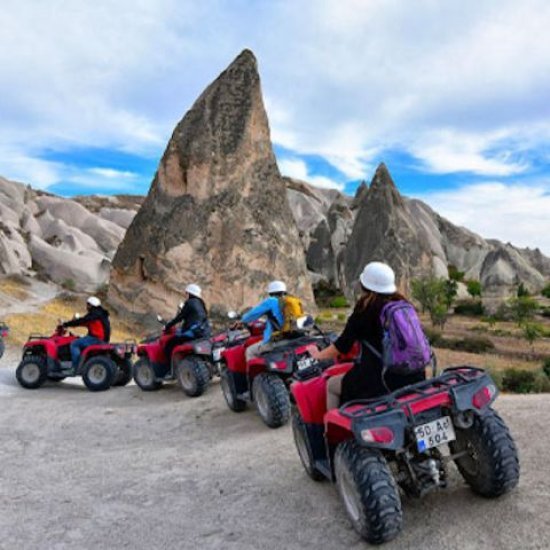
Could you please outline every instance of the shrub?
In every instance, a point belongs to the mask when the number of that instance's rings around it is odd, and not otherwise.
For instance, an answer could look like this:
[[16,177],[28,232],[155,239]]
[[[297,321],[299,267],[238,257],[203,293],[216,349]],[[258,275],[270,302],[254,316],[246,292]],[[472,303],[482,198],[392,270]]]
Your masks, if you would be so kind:
[[449,264],[448,267],[449,278],[455,281],[460,282],[464,280],[465,272],[461,271],[459,271],[455,265]]
[[481,285],[480,281],[474,280],[469,280],[466,282],[468,294],[469,293],[471,297],[481,297]]
[[542,289],[541,293],[543,296],[550,299],[550,283],[549,283]]
[[424,332],[429,341],[430,345],[435,346],[441,339],[441,332],[429,327],[423,327]]
[[530,294],[522,282],[520,282],[520,283],[517,290],[517,296],[518,298],[531,296],[530,295]]
[[456,341],[453,349],[463,351],[474,353],[484,353],[495,348],[494,343],[489,339],[485,337],[468,337]]
[[345,296],[336,296],[330,300],[329,305],[330,308],[342,308],[349,307],[349,304]]
[[546,318],[550,318],[550,307],[543,307],[540,312],[541,315]]
[[479,301],[472,301],[465,301],[460,303],[455,306],[454,311],[457,314],[469,316],[482,316],[484,313],[484,309],[482,303]]
[[461,351],[479,354],[484,353],[495,348],[494,344],[490,339],[483,337],[467,337],[463,339],[440,338],[437,343],[438,347],[449,349],[457,351]]
[[550,392],[550,378],[543,370],[539,370],[541,371],[536,372],[535,376],[534,391],[540,393],[546,393]]
[[531,393],[535,391],[536,385],[536,372],[528,370],[521,370],[514,368],[510,368],[503,371],[502,388],[503,390],[515,393]]
[[550,357],[548,357],[544,359],[542,367],[542,371],[549,377],[550,377]]
[[523,325],[523,336],[528,342],[531,346],[533,348],[535,341],[544,335],[544,329],[541,324],[536,323],[528,322]]
[[66,278],[62,283],[62,287],[67,290],[71,291],[75,291],[76,289],[76,282],[71,278]]
[[344,313],[340,313],[337,315],[337,319],[340,321],[346,321],[347,317],[348,316]]

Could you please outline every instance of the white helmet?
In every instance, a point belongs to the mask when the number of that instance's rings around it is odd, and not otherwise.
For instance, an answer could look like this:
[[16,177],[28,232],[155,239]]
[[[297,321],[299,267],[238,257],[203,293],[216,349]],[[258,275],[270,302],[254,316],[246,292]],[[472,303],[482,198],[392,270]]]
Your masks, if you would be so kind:
[[185,288],[185,292],[191,295],[201,298],[202,292],[201,287],[196,284],[190,284]]
[[101,302],[98,297],[92,296],[87,299],[87,304],[93,307],[97,307],[101,306]]
[[281,293],[285,293],[287,292],[287,288],[285,283],[281,281],[273,281],[268,284],[267,290],[268,294]]
[[366,265],[360,276],[360,281],[363,287],[369,290],[382,294],[392,294],[396,291],[395,278],[395,274],[391,267],[386,264],[379,262],[371,262]]

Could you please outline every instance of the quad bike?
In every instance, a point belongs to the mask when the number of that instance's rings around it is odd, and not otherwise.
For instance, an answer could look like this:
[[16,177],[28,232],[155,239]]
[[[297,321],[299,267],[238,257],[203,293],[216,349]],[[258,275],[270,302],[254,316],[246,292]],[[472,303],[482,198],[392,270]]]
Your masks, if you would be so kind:
[[329,377],[347,372],[353,364],[339,364],[323,370],[314,366],[299,374],[291,389],[295,407],[292,420],[293,435],[299,456],[308,476],[317,481],[326,479],[336,482],[341,499],[355,530],[370,543],[380,543],[396,538],[402,527],[402,511],[400,490],[408,496],[421,497],[430,491],[446,487],[448,464],[454,462],[463,478],[475,493],[488,498],[498,497],[514,488],[519,480],[519,462],[516,446],[505,423],[491,407],[498,391],[491,377],[481,369],[467,366],[448,368],[439,376],[398,390],[383,397],[349,402],[338,409],[326,410],[326,384]]
[[[144,391],[154,391],[159,389],[164,382],[176,380],[185,394],[191,397],[196,397],[202,395],[214,377],[219,375],[219,367],[222,350],[237,344],[243,339],[247,337],[248,333],[243,335],[242,331],[226,330],[210,338],[203,338],[186,342],[174,347],[171,359],[167,357],[165,351],[168,344],[176,335],[176,331],[173,327],[158,334],[148,337],[139,344],[137,350],[138,359],[133,368],[133,374],[136,384]],[[158,317],[159,322],[163,323],[162,318]]]
[[[260,336],[252,336],[238,345],[225,350],[222,354],[221,387],[227,404],[232,411],[239,412],[245,410],[248,403],[254,403],[261,418],[268,427],[277,428],[289,421],[291,408],[288,388],[293,378],[294,373],[311,366],[313,362],[308,350],[313,346],[323,349],[332,343],[335,335],[325,334],[312,324],[310,318],[300,318],[299,323],[300,327],[289,338],[273,344],[270,350],[247,362],[245,353],[249,346],[261,340]],[[358,350],[354,348],[349,357],[353,357]],[[310,328],[316,328],[316,334],[310,334]]]
[[131,379],[131,358],[136,345],[132,342],[128,342],[116,344],[112,343],[104,343],[89,346],[83,350],[76,372],[72,366],[70,351],[70,344],[79,337],[68,331],[60,324],[51,336],[46,336],[31,334],[23,349],[23,357],[16,371],[16,377],[21,386],[28,389],[34,389],[42,386],[46,380],[59,381],[71,376],[81,376],[86,387],[91,391],[101,391],[106,390],[113,386],[125,386]]
[[5,346],[4,339],[8,336],[9,332],[9,328],[5,323],[0,321],[0,359],[3,355],[5,350]]

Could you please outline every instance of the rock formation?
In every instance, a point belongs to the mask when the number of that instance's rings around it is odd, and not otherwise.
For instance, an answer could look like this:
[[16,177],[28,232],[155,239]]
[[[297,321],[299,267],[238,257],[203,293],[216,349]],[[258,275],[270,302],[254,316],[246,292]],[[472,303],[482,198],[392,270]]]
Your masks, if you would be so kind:
[[[27,186],[0,178],[0,275],[31,275],[36,273],[59,284],[70,284],[79,290],[93,291],[108,280],[110,262],[136,210],[120,208],[117,196],[109,198],[110,209],[97,208],[94,213],[74,200],[65,199],[34,190]],[[98,204],[100,198],[86,198],[88,205]]]
[[406,203],[399,193],[385,165],[380,164],[367,191],[361,192],[362,199],[358,207],[353,229],[345,251],[344,286],[350,293],[364,265],[370,261],[386,261],[395,269],[398,286],[405,291],[410,279],[438,267],[438,263],[434,263],[434,255],[429,243],[424,237],[426,232],[423,227],[417,224]]
[[377,260],[385,261],[394,267],[400,288],[407,292],[411,278],[428,275],[447,277],[449,264],[466,273],[465,278],[480,280],[488,302],[501,300],[512,294],[521,281],[531,293],[539,291],[550,277],[550,260],[538,250],[519,249],[495,240],[486,240],[465,228],[456,226],[436,213],[422,201],[401,197],[385,165],[381,164],[376,171],[370,187],[361,185],[356,194],[352,206],[355,217],[352,233],[344,252],[345,264],[341,285],[348,295],[352,294],[353,286],[366,262]]
[[285,183],[279,173],[270,141],[269,125],[263,103],[256,61],[252,53],[246,49],[202,94],[174,130],[144,203],[128,230],[115,256],[111,273],[110,299],[117,307],[140,316],[157,311],[172,315],[187,283],[196,281],[204,288],[206,301],[210,306],[239,308],[253,304],[264,294],[266,283],[275,278],[286,279],[290,291],[299,295],[309,304],[313,304],[313,296],[298,232],[286,195]]

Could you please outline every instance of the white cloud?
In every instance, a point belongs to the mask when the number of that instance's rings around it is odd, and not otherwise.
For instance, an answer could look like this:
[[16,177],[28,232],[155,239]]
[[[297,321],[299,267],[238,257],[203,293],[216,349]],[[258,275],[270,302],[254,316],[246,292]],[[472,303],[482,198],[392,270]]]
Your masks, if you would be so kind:
[[[55,177],[56,165],[35,159],[45,148],[100,147],[157,155],[175,125],[203,89],[243,47],[251,47],[257,54],[274,142],[301,154],[319,154],[351,179],[369,177],[382,152],[389,149],[411,153],[432,172],[444,173],[460,171],[497,176],[516,174],[529,168],[527,161],[516,160],[526,143],[535,148],[548,143],[550,134],[533,128],[550,128],[550,4],[544,0],[515,1],[467,0],[460,2],[357,0],[242,2],[175,0],[138,0],[71,1],[69,9],[63,0],[4,0],[0,14],[0,121],[0,172],[11,178],[25,170],[1,151],[17,149],[29,162],[29,181],[45,185]],[[439,141],[442,127],[450,138]]]
[[455,190],[427,193],[419,197],[431,206],[441,215],[456,224],[464,226],[486,238],[493,238],[522,247],[539,247],[543,253],[550,256],[550,181],[533,184],[519,183],[510,186],[499,182],[472,184]]
[[308,172],[308,168],[305,162],[299,159],[283,159],[278,160],[278,163],[281,174],[296,179],[301,180],[323,189],[336,189],[343,192],[344,185],[333,180],[327,177],[317,175],[313,175]]

